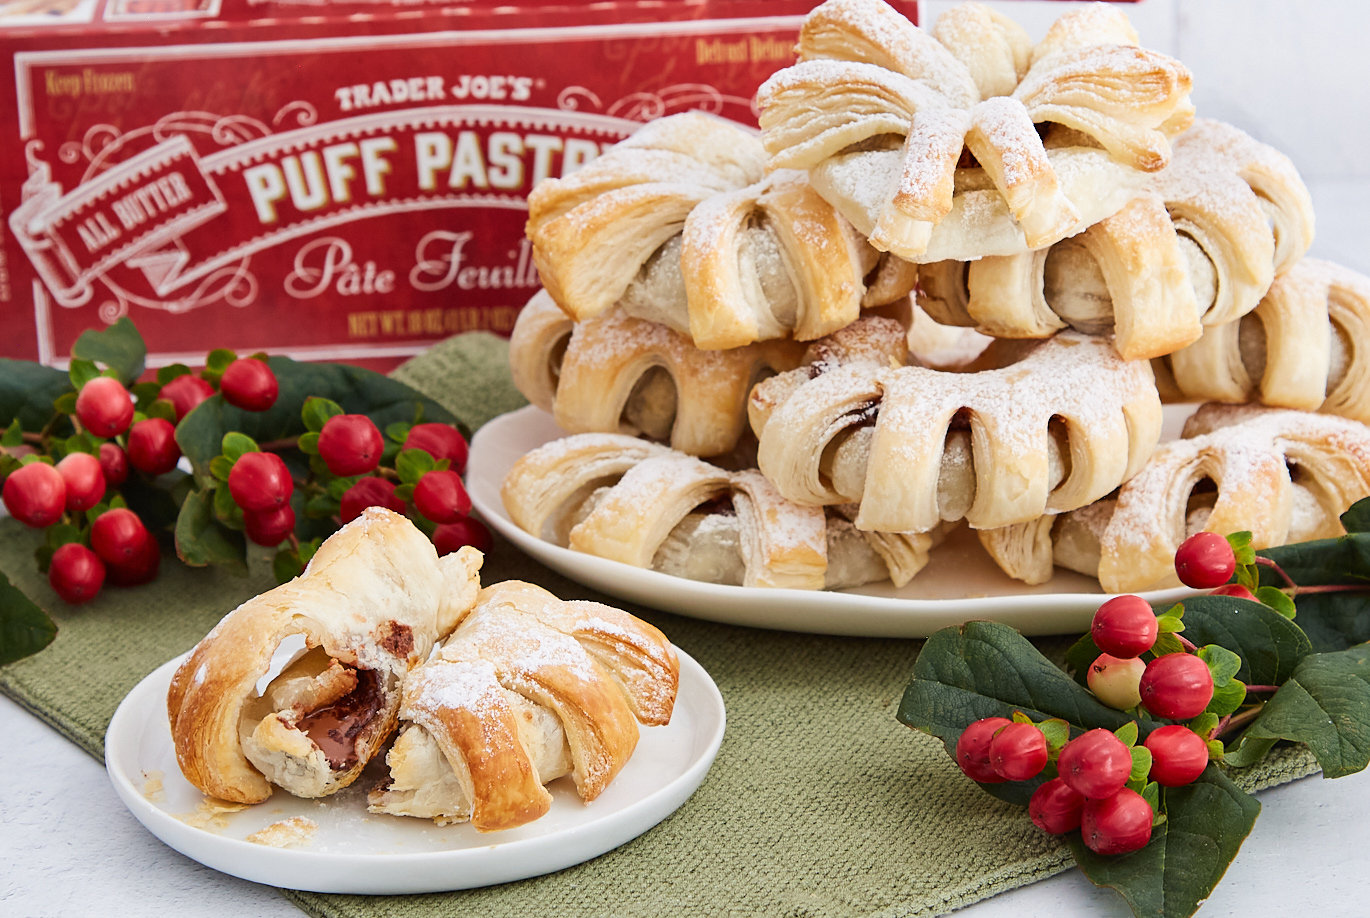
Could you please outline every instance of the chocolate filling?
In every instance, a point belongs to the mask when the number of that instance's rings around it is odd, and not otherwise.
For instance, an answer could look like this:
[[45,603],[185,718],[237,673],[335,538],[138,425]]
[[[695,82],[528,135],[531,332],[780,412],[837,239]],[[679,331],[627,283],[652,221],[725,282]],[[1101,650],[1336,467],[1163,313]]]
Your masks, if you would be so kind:
[[357,762],[356,744],[360,735],[381,707],[382,697],[379,674],[372,670],[357,669],[357,683],[354,689],[336,701],[300,717],[295,726],[312,740],[325,755],[332,770],[346,770]]

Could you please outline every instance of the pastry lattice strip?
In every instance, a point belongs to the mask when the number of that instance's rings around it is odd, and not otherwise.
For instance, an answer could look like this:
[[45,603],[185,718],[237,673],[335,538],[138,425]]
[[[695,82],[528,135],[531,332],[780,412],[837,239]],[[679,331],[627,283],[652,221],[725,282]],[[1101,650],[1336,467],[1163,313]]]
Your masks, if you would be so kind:
[[1312,244],[1313,218],[1311,199],[1293,164],[1278,151],[1221,122],[1201,119],[1176,140],[1171,165],[1152,176],[1144,190],[1120,211],[1075,236],[1040,250],[973,261],[924,264],[919,271],[919,304],[939,323],[974,327],[986,334],[1004,337],[1046,337],[1067,326],[1088,333],[1112,333],[1119,352],[1127,359],[1158,358],[1195,342],[1205,328],[1234,321],[1254,309],[1276,276],[1290,268]]
[[[1063,15],[1035,48],[1017,24],[979,4],[967,3],[943,14],[929,35],[880,0],[828,0],[809,13],[800,34],[798,63],[773,75],[758,91],[763,141],[775,167],[807,169],[816,188],[881,249],[915,261],[973,258],[1043,247],[1075,233],[1122,207],[1135,184],[1132,175],[1161,170],[1170,156],[1169,140],[1192,119],[1189,72],[1175,60],[1137,46],[1137,35],[1121,12],[1097,6]],[[974,156],[977,166],[958,169],[963,150]]]
[[557,303],[578,320],[593,318],[618,304],[629,314],[666,324],[702,348],[723,349],[783,336],[809,341],[849,324],[864,306],[885,304],[908,294],[914,283],[913,266],[873,250],[851,225],[811,188],[802,171],[764,169],[765,154],[756,136],[738,125],[702,113],[684,113],[653,121],[568,178],[543,180],[530,194],[527,230],[541,279]]
[[938,536],[924,533],[863,533],[850,524],[851,508],[802,506],[786,500],[756,469],[726,470],[657,444],[616,434],[579,434],[556,440],[531,451],[513,465],[502,487],[503,502],[514,522],[530,534],[578,551],[643,568],[714,582],[746,586],[808,589],[839,588],[888,578],[902,586],[927,563],[928,553]]
[[987,550],[1009,575],[1032,584],[1048,580],[1054,564],[1097,577],[1107,593],[1135,592],[1178,585],[1173,564],[1175,552],[1186,537],[1204,529],[1222,534],[1250,530],[1255,549],[1344,534],[1339,516],[1356,501],[1370,494],[1370,428],[1356,421],[1334,416],[1257,406],[1208,403],[1187,421],[1182,438],[1162,444],[1140,472],[1104,501],[1067,513],[978,533]]
[[432,818],[441,823],[468,821],[479,831],[503,831],[546,815],[552,803],[544,784],[569,773],[582,800],[594,801],[625,766],[639,742],[638,723],[661,725],[670,721],[678,685],[679,663],[673,647],[655,627],[620,610],[590,601],[565,602],[534,584],[508,580],[482,590],[474,608],[435,654],[406,681],[400,715],[407,725],[387,756],[391,778],[368,796],[371,812]]
[[1039,517],[1044,511],[1072,509],[1099,499],[1139,469],[1160,438],[1161,406],[1147,361],[1122,361],[1106,341],[1064,331],[1049,340],[1029,345],[1019,359],[975,372],[945,372],[914,366],[892,367],[874,361],[836,366],[816,376],[805,370],[791,371],[755,386],[750,400],[751,420],[759,439],[758,467],[788,499],[807,504],[859,503],[858,528],[881,531],[929,531],[941,522],[964,518],[974,528],[989,528]]
[[1210,400],[1234,403],[1253,401],[1270,406],[1324,412],[1370,423],[1370,278],[1339,265],[1306,257],[1276,279],[1256,309],[1237,322],[1211,328],[1193,345],[1153,363],[1164,399],[1176,401]]

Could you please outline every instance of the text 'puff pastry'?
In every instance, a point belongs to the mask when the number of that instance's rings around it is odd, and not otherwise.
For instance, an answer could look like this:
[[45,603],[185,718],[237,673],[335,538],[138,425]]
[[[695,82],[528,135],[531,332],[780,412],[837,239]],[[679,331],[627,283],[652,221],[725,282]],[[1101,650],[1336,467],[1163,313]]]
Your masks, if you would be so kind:
[[1237,322],[1208,329],[1195,344],[1153,363],[1163,398],[1175,401],[1209,400],[1236,403],[1255,401],[1269,406],[1324,412],[1370,423],[1370,278],[1344,267],[1318,259],[1304,258],[1276,279],[1256,309]]
[[554,300],[574,319],[589,319],[617,305],[630,315],[665,324],[705,349],[731,348],[782,336],[811,340],[852,322],[863,306],[886,304],[908,294],[914,283],[914,267],[873,250],[852,226],[810,187],[805,173],[793,170],[765,171],[765,151],[754,134],[732,122],[696,111],[653,120],[572,176],[541,181],[530,195],[527,229],[539,275]]
[[[226,615],[194,649],[173,676],[166,701],[178,763],[187,780],[208,795],[239,803],[256,803],[269,798],[273,784],[301,797],[324,797],[349,785],[395,729],[402,680],[475,602],[481,554],[470,547],[440,558],[429,539],[403,516],[375,506],[325,540],[300,576],[248,601]],[[306,652],[287,666],[259,696],[256,685],[268,672],[283,639],[303,635]]]
[[1123,207],[1147,174],[1163,168],[1170,157],[1169,139],[1187,126],[1193,116],[1189,71],[1170,57],[1138,47],[1136,34],[1122,14],[1102,4],[1063,15],[1035,48],[1017,24],[979,4],[960,5],[940,16],[932,33],[922,31],[881,0],[828,0],[810,12],[800,32],[798,63],[773,75],[757,92],[763,138],[773,168],[807,169],[814,187],[880,249],[914,261],[966,260],[1039,248],[1074,234]]
[[479,831],[503,830],[530,822],[549,811],[552,796],[542,785],[569,773],[583,801],[595,800],[625,765],[639,740],[638,724],[659,725],[669,723],[678,687],[679,663],[675,650],[656,628],[618,609],[587,601],[565,602],[533,584],[510,580],[483,589],[473,610],[430,659],[414,671],[405,685],[401,717],[407,724],[388,755],[389,781],[369,794],[371,812],[431,818],[441,823],[469,821]]
[[1112,333],[1119,353],[1129,360],[1167,355],[1196,341],[1205,327],[1232,322],[1254,309],[1275,277],[1296,262],[1311,245],[1314,219],[1310,196],[1289,158],[1231,126],[1202,118],[1176,140],[1171,164],[1151,177],[1143,191],[1118,212],[1070,238],[1041,250],[969,262],[940,262],[919,267],[919,304],[937,321],[1003,337],[1046,337],[1067,326],[1086,333]]
[[1201,407],[1186,423],[1181,439],[1163,443],[1140,472],[1104,501],[1058,516],[977,534],[992,556],[1009,575],[1033,584],[1049,579],[1053,564],[1097,577],[1107,593],[1136,592],[1179,585],[1172,561],[1179,546],[1190,534],[1203,530],[1226,534],[1249,530],[1256,549],[1345,534],[1338,517],[1356,501],[1370,494],[1370,427],[1341,417],[1257,406],[1208,404]]
[[834,589],[889,579],[902,586],[926,564],[936,536],[923,533],[863,533],[853,527],[841,508],[802,506],[785,500],[756,469],[729,471],[648,441],[613,434],[580,434],[552,441],[529,452],[512,467],[502,487],[503,502],[514,522],[532,535],[581,552],[690,579],[734,585],[805,589]]
[[942,522],[964,518],[973,528],[991,528],[1036,518],[1051,508],[1073,509],[1103,497],[1138,470],[1160,438],[1161,406],[1147,361],[1122,361],[1108,342],[1065,331],[1048,340],[1012,347],[998,340],[983,355],[990,369],[952,373],[915,366],[891,366],[872,361],[836,365],[814,376],[814,369],[790,371],[755,386],[750,399],[751,422],[759,439],[758,466],[787,498],[805,504],[857,503],[861,507],[854,523],[863,530],[906,532],[928,531]]

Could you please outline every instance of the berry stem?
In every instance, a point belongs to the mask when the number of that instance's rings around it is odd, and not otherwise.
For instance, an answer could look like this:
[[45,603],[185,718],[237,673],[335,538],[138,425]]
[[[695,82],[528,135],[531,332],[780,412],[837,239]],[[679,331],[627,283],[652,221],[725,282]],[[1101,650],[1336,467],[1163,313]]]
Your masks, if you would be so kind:
[[1229,715],[1223,718],[1213,732],[1210,738],[1219,739],[1230,731],[1246,726],[1258,716],[1264,707],[1263,702],[1236,714]]
[[275,452],[287,449],[298,448],[298,438],[284,438],[258,444],[260,451]]
[[1275,685],[1247,685],[1245,690],[1249,693],[1258,692],[1268,692],[1272,693],[1278,691],[1281,686]]
[[1317,585],[1298,586],[1293,588],[1293,596],[1315,593],[1356,592],[1363,592],[1370,589],[1370,584],[1315,584]]
[[1190,641],[1181,634],[1177,632],[1174,632],[1174,636],[1178,639],[1181,644],[1188,652],[1197,653],[1199,648],[1194,643]]
[[1258,566],[1264,566],[1270,568],[1282,578],[1287,586],[1298,590],[1298,586],[1295,582],[1283,569],[1278,563],[1264,556],[1256,555],[1255,562]]

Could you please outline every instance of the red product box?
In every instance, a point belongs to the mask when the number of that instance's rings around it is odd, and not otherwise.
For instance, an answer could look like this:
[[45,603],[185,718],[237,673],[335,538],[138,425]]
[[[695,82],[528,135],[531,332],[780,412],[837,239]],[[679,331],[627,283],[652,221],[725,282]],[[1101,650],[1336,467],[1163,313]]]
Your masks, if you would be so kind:
[[[372,2],[249,2],[245,0],[18,0],[0,3],[0,45],[14,67],[0,82],[0,356],[63,364],[81,331],[129,315],[147,339],[150,365],[198,361],[211,346],[388,367],[453,333],[481,329],[505,334],[539,283],[523,233],[528,190],[542,177],[569,174],[650,118],[697,108],[754,126],[753,93],[764,79],[793,60],[793,39],[813,0],[644,0],[600,3],[383,0]],[[916,3],[895,3],[913,19]]]

